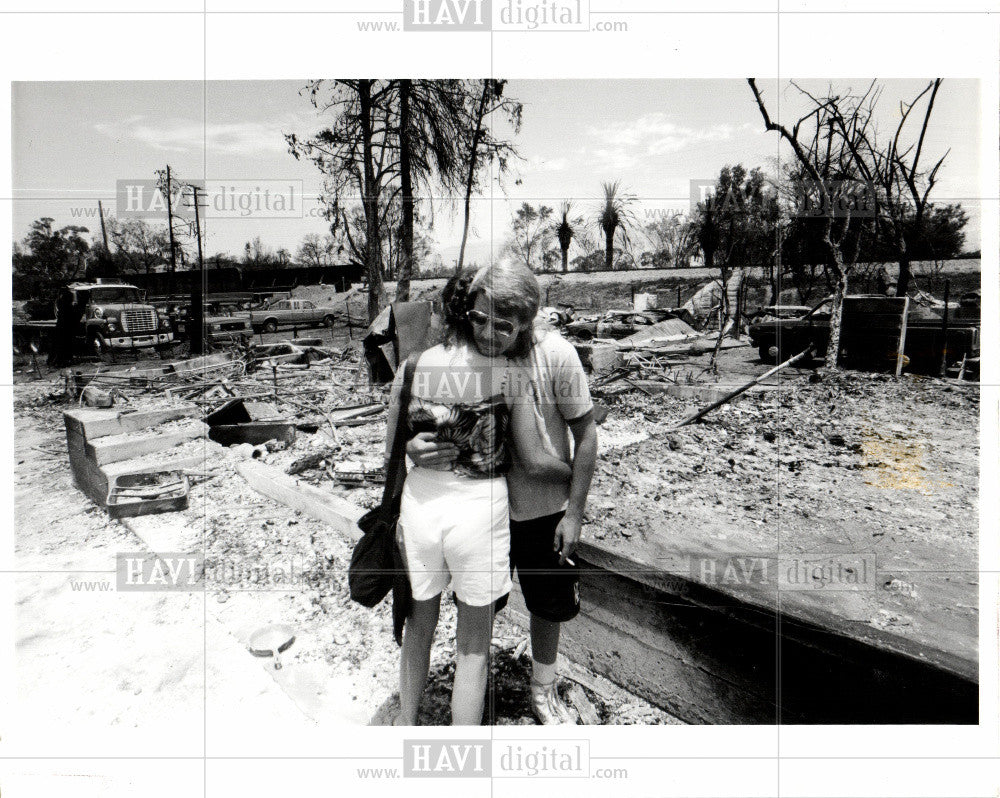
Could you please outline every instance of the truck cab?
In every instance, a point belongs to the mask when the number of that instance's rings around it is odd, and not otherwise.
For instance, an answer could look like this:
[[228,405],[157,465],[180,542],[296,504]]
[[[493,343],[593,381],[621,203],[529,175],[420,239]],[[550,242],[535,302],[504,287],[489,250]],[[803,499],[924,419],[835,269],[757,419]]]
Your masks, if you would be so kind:
[[73,304],[80,319],[78,335],[84,337],[88,350],[102,359],[109,359],[115,352],[153,347],[164,348],[173,343],[174,335],[168,318],[158,313],[154,306],[145,302],[142,292],[133,285],[117,282],[78,283],[69,284],[66,290],[72,295]]

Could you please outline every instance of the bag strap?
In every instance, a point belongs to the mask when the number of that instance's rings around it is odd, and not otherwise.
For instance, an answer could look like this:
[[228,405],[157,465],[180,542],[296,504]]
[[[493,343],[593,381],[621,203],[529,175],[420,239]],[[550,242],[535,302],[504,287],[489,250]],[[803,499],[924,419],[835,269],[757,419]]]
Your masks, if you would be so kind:
[[406,430],[408,407],[410,402],[412,385],[416,364],[419,354],[415,353],[407,358],[404,364],[403,381],[399,398],[399,406],[393,438],[382,499],[382,505],[387,506],[401,490],[405,477],[406,470],[405,463]]

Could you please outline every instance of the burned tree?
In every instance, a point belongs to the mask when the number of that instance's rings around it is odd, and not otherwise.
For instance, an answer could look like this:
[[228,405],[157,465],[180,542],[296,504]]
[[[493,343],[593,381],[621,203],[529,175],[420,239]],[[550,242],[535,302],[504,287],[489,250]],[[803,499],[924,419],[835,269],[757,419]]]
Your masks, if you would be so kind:
[[[435,189],[450,199],[465,189],[466,237],[471,196],[482,167],[498,158],[502,172],[515,153],[511,144],[494,137],[483,122],[488,114],[502,109],[517,126],[520,120],[520,104],[501,98],[504,81],[418,80],[314,80],[303,91],[321,114],[334,114],[331,126],[305,141],[292,134],[285,135],[293,156],[310,158],[327,177],[322,198],[333,236],[345,239],[348,248],[364,269],[369,283],[369,317],[373,319],[386,300],[383,283],[390,258],[394,261],[398,300],[408,300],[410,279],[420,250],[416,228],[420,220],[417,204],[426,197],[432,216]],[[359,229],[356,211],[360,205],[364,222]]]
[[428,211],[433,215],[433,198],[435,185],[446,198],[457,194],[462,184],[464,150],[462,142],[467,122],[465,115],[466,94],[463,82],[458,80],[403,80],[395,81],[394,110],[397,128],[396,141],[388,146],[398,146],[401,209],[399,214],[400,224],[390,228],[398,231],[398,258],[396,300],[405,301],[409,298],[410,280],[420,248],[415,225],[419,222],[418,193],[428,198]]
[[486,123],[495,114],[500,114],[517,134],[520,127],[523,107],[517,100],[503,96],[506,80],[487,79],[465,81],[463,87],[466,121],[462,140],[463,154],[462,162],[465,170],[463,218],[463,231],[455,272],[460,272],[464,266],[464,259],[470,224],[472,194],[479,185],[483,169],[496,163],[499,178],[507,172],[510,161],[519,157],[514,145],[509,141],[495,134],[493,126]]
[[555,227],[555,233],[559,244],[561,256],[561,267],[562,273],[568,273],[568,251],[577,230],[583,223],[582,217],[570,217],[572,201],[564,201],[560,207],[559,221]]
[[556,228],[551,222],[554,212],[553,208],[542,204],[536,207],[528,203],[522,203],[511,218],[511,233],[504,246],[505,251],[532,271],[537,271],[545,263],[546,257],[552,246],[556,233]]
[[[772,261],[775,250],[779,213],[777,193],[759,167],[748,170],[741,164],[721,168],[713,191],[697,207],[693,224],[705,255],[707,267],[714,266],[719,270],[722,287],[727,288],[731,276],[737,268],[764,267]],[[728,292],[724,291],[722,329],[729,317]]]
[[814,221],[813,233],[834,285],[830,325],[830,337],[826,360],[827,367],[836,369],[839,356],[843,300],[847,292],[851,270],[856,260],[860,235],[848,235],[858,227],[851,224],[852,215],[874,213],[867,203],[868,187],[861,178],[852,153],[870,123],[870,116],[859,116],[855,125],[848,129],[851,140],[846,140],[837,124],[839,97],[815,98],[803,92],[811,101],[812,108],[794,123],[791,129],[771,119],[754,79],[747,78],[767,131],[777,132],[790,146],[800,169],[795,176],[798,184],[794,187],[797,197],[794,213]]
[[[936,183],[937,174],[948,154],[944,153],[927,172],[920,171],[920,165],[926,135],[936,97],[943,79],[932,80],[910,103],[901,103],[901,115],[890,141],[884,144],[879,143],[876,130],[867,124],[873,113],[881,93],[873,82],[860,98],[846,98],[844,103],[831,109],[832,118],[842,139],[850,149],[853,160],[864,179],[876,188],[877,224],[884,240],[890,247],[899,267],[896,296],[905,296],[908,290],[914,256],[919,249],[930,205],[929,196]],[[915,141],[907,146],[902,140],[910,115],[926,97],[926,104],[920,129]]]
[[639,227],[639,222],[632,209],[637,201],[636,195],[624,191],[620,181],[602,183],[603,198],[597,212],[596,223],[605,236],[605,253],[604,266],[607,271],[614,269],[614,241],[617,234],[620,238],[625,252],[631,253],[629,231]]
[[[333,235],[344,232],[361,255],[368,283],[368,317],[373,321],[386,301],[382,273],[382,239],[385,229],[383,218],[387,195],[393,191],[393,184],[398,176],[398,161],[389,144],[396,131],[391,116],[391,82],[366,79],[311,81],[303,91],[320,114],[333,114],[332,123],[309,140],[302,141],[294,134],[285,135],[290,151],[296,158],[305,157],[313,161],[325,176],[323,196]],[[350,221],[351,209],[359,199],[364,219],[363,241],[357,242],[351,238]]]

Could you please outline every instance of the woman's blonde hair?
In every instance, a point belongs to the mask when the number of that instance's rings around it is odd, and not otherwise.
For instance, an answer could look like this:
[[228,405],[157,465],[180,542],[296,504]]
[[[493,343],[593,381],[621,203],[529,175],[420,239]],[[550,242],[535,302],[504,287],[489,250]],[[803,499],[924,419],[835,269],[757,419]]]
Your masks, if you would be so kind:
[[513,316],[528,327],[520,333],[508,355],[512,357],[527,357],[534,340],[533,322],[539,310],[541,296],[538,282],[534,274],[524,265],[506,261],[481,268],[476,274],[469,288],[470,308],[480,293],[484,295],[495,313],[506,316]]

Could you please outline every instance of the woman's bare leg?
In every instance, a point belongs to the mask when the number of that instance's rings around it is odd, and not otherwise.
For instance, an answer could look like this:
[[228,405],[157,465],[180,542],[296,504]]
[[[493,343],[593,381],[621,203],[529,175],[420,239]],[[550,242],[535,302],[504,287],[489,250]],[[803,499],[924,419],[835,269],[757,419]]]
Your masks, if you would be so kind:
[[451,704],[452,710],[452,725],[481,725],[488,674],[489,652],[494,614],[492,604],[479,607],[470,606],[458,600],[458,614],[456,636],[456,667]]
[[400,667],[399,690],[401,709],[396,725],[416,725],[419,706],[426,684],[429,667],[430,651],[439,615],[440,594],[431,599],[412,602],[411,614],[407,618],[404,628]]

